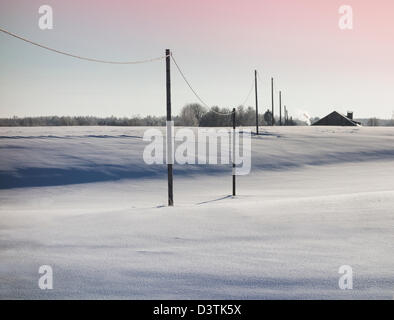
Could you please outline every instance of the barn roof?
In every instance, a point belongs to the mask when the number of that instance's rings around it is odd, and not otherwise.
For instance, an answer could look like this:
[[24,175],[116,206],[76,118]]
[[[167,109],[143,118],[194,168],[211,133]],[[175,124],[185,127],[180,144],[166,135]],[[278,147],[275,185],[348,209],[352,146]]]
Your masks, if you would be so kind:
[[312,125],[321,126],[355,126],[360,125],[360,123],[351,119],[344,115],[336,111],[333,111],[333,112],[321,119],[312,124]]

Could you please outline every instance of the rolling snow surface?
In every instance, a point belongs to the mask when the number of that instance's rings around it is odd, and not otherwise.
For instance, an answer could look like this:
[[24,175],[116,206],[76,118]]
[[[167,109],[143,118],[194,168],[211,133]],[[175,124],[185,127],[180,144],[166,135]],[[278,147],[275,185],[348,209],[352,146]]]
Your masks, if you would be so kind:
[[[174,165],[174,207],[167,207],[167,173],[165,165],[146,165],[141,156],[148,142],[142,141],[145,127],[35,127],[31,128],[0,128],[0,299],[7,299],[339,299],[393,299],[394,291],[394,128],[336,127],[263,127],[261,136],[252,135],[252,172],[237,178],[237,197],[231,197],[231,167],[227,165]],[[53,290],[41,290],[38,286],[40,265],[50,265],[53,269]],[[353,271],[353,290],[341,290],[338,285],[341,265],[350,265]]]

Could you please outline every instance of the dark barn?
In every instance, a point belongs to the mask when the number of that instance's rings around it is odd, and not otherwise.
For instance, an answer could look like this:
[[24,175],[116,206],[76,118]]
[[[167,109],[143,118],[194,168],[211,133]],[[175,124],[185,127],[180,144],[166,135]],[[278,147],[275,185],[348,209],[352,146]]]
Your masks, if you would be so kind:
[[361,124],[361,123],[354,120],[353,119],[353,112],[348,112],[346,116],[336,111],[333,111],[333,112],[321,119],[312,124],[312,125],[317,126],[356,126]]

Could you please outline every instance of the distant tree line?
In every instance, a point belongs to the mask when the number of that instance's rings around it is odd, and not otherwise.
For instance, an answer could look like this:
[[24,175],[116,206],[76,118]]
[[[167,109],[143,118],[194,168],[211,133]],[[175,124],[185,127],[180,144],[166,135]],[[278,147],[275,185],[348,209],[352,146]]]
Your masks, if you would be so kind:
[[355,119],[358,121],[364,126],[394,126],[394,119],[379,119],[375,117],[371,118],[363,119]]
[[[212,107],[208,110],[208,109],[198,104],[188,104],[182,108],[181,112],[178,118],[175,122],[176,125],[183,126],[217,127],[232,126],[231,108],[220,108],[216,106]],[[250,107],[239,106],[236,110],[236,126],[256,126],[256,113],[254,108]],[[272,112],[268,110],[263,114],[259,114],[259,126],[271,125],[272,121]],[[288,125],[296,125],[296,123],[291,117],[285,122],[283,118],[281,123]],[[274,119],[274,123],[278,123],[279,119]]]
[[66,116],[43,116],[41,117],[25,117],[21,118],[17,117],[9,118],[0,118],[0,126],[165,126],[166,122],[166,118],[153,116],[139,117],[138,116],[130,118],[124,117],[120,118],[116,117],[108,117],[102,118],[90,116],[72,116],[74,117]]
[[[147,116],[143,117],[139,116],[127,117],[116,117],[112,116],[103,118],[91,116],[43,116],[39,117],[24,117],[0,118],[0,127],[9,126],[166,126],[166,117],[162,116]],[[208,109],[197,103],[184,105],[179,115],[174,116],[173,119],[176,126],[189,126],[212,127],[232,126],[231,108],[220,108],[215,106]],[[236,126],[255,126],[255,108],[240,106],[236,108]],[[383,120],[374,118],[368,119],[358,119],[363,125],[370,126],[394,126],[394,120]],[[268,108],[263,114],[259,114],[259,126],[271,125],[272,121],[272,113]],[[287,119],[282,119],[282,124],[290,126],[299,125],[306,125],[305,122],[290,117]],[[274,117],[274,123],[277,125],[279,121],[278,117]],[[312,123],[319,119],[320,118],[313,118]],[[230,114],[228,115],[218,115],[220,114]]]

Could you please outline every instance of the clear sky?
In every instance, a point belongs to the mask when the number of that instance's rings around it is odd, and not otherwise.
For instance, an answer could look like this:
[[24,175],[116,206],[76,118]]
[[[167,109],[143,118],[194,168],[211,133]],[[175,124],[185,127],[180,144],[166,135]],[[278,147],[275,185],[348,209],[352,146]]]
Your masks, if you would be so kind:
[[[394,0],[150,0],[77,0],[0,0],[0,27],[51,47],[77,54],[101,59],[130,60],[162,56],[166,48],[170,48],[191,84],[208,104],[223,107],[237,106],[245,99],[253,81],[253,69],[258,69],[261,77],[259,97],[261,110],[270,107],[270,77],[274,76],[276,90],[283,90],[283,101],[293,116],[303,110],[314,116],[323,116],[335,109],[341,112],[354,111],[356,117],[371,117],[391,118],[394,108]],[[141,65],[108,65],[76,60],[46,51],[0,33],[0,117],[51,115],[93,115],[98,116],[165,115],[165,60]],[[172,93],[174,113],[178,113],[183,104],[197,101],[172,65]],[[46,3],[53,8],[54,29],[41,31],[38,26],[38,8]],[[341,30],[338,26],[340,5],[352,5],[353,11],[353,30]],[[254,106],[253,94],[246,105]]]

